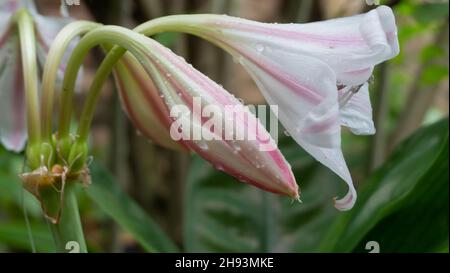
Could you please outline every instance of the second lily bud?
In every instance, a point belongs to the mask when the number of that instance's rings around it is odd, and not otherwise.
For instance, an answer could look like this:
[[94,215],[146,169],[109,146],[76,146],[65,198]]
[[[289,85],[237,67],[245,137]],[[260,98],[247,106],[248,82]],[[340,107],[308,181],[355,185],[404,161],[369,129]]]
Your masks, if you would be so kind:
[[[186,61],[152,39],[140,37],[144,44],[140,46],[146,58],[138,60],[129,53],[124,55],[114,71],[124,109],[138,130],[157,143],[170,148],[192,150],[210,162],[218,169],[224,171],[240,180],[271,192],[290,196],[295,199],[299,198],[298,187],[289,165],[277,147],[275,142],[259,120],[237,99],[213,81],[189,65]],[[209,111],[209,118],[200,115]]]

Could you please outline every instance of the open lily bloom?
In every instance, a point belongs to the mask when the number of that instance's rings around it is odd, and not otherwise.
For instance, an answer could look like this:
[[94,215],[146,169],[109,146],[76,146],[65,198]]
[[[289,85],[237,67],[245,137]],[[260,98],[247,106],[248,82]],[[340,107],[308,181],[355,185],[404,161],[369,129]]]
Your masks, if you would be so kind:
[[391,9],[385,6],[381,6],[365,14],[355,16],[305,24],[270,24],[219,15],[188,15],[177,18],[186,24],[182,26],[177,25],[181,30],[201,37],[223,48],[233,55],[236,61],[242,64],[253,78],[269,104],[278,105],[281,110],[278,118],[293,138],[310,154],[341,177],[349,185],[349,192],[345,197],[335,202],[337,208],[343,210],[350,209],[356,200],[356,194],[349,171],[341,150],[340,125],[348,126],[355,134],[373,134],[375,130],[372,120],[372,112],[366,83],[371,76],[374,66],[397,55],[399,51],[395,19]]
[[[68,17],[46,17],[39,15],[32,1],[26,0],[8,0],[0,2],[0,108],[3,114],[0,117],[0,142],[8,149],[14,151],[20,151],[24,148],[27,138],[25,106],[25,96],[21,62],[20,45],[16,27],[13,21],[13,14],[21,8],[25,8],[30,12],[34,19],[37,42],[36,46],[37,51],[38,65],[43,68],[46,56],[52,41],[62,27],[71,21]],[[61,78],[65,68],[61,67],[59,73]]]
[[[147,53],[147,60],[138,62],[132,55],[126,55],[115,71],[116,80],[119,84],[122,101],[129,117],[140,131],[151,138],[158,140],[162,136],[154,136],[154,122],[148,122],[150,117],[155,118],[162,127],[169,128],[171,139],[175,139],[176,143],[196,152],[211,163],[218,169],[233,175],[241,181],[249,183],[271,192],[287,195],[295,198],[299,198],[297,185],[289,164],[278,149],[270,135],[256,117],[233,96],[217,84],[185,62],[182,58],[176,55],[168,49],[149,38],[145,38],[146,48],[151,49]],[[195,116],[196,106],[200,112],[209,107],[215,108],[210,118]],[[140,84],[138,79],[131,80],[132,76],[151,81],[144,81],[147,86],[133,87],[130,83]],[[231,131],[220,126],[232,119],[234,127]],[[236,109],[228,116],[226,109]],[[166,141],[165,146],[172,146]],[[238,135],[246,135],[240,139]],[[196,137],[196,132],[201,135]]]

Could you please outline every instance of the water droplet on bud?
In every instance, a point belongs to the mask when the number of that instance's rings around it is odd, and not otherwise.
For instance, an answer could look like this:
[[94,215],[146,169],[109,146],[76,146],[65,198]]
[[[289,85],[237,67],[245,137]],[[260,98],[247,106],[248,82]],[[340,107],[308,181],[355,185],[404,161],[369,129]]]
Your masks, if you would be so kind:
[[203,141],[200,141],[196,143],[200,149],[204,150],[208,150],[209,148],[207,143]]
[[256,47],[257,52],[262,53],[264,50],[265,49],[263,45],[259,44],[257,44]]

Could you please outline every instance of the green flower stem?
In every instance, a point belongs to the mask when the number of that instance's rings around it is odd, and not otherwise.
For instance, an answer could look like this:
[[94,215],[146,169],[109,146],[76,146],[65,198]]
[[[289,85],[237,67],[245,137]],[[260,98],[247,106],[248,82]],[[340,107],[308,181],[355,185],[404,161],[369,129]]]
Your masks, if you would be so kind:
[[38,92],[38,75],[36,51],[36,39],[34,29],[34,25],[32,17],[26,9],[20,9],[15,15],[15,19],[17,23],[18,27],[20,43],[22,64],[23,69],[25,93],[26,100],[27,114],[28,142],[28,146],[32,147],[38,145],[40,140],[40,122],[39,115]]
[[[73,111],[72,107],[72,103],[76,78],[84,58],[91,48],[102,43],[114,43],[112,44],[120,43],[126,46],[126,35],[121,37],[117,37],[114,35],[109,36],[100,31],[93,30],[85,35],[80,41],[74,49],[72,54],[67,64],[63,82],[61,98],[61,103],[60,107],[65,110],[60,112],[59,127],[58,133],[61,140],[69,138],[70,130],[70,124],[71,116]],[[123,31],[124,31],[124,28],[114,27]]]
[[125,54],[126,50],[120,47],[114,47],[107,56],[98,68],[89,90],[82,112],[80,120],[77,134],[81,141],[86,141],[89,133],[89,129],[92,121],[95,109],[96,103],[98,100],[102,86],[108,77],[117,61]]
[[[119,46],[114,46],[109,52],[97,70],[87,96],[81,116],[77,136],[82,140],[86,141],[94,114],[96,104],[98,100],[101,89],[104,83],[112,71],[114,66],[126,52],[127,50]],[[194,29],[189,27],[189,25],[185,23],[194,17],[187,15],[176,15],[172,16],[168,16],[155,19],[140,25],[134,29],[134,31],[148,36],[152,36],[156,34],[169,31],[188,32],[193,32]]]
[[[72,105],[73,96],[76,77],[84,58],[91,48],[95,46],[107,44],[118,45],[118,47],[113,49],[112,53],[116,56],[113,61],[109,62],[101,66],[102,70],[107,72],[97,73],[99,79],[94,80],[93,87],[100,89],[101,85],[112,70],[112,65],[116,63],[127,50],[135,54],[138,59],[146,58],[141,52],[144,50],[142,36],[126,28],[115,26],[104,26],[91,31],[83,37],[74,49],[72,54],[67,64],[65,76],[63,81],[63,85],[61,99],[61,109],[65,109],[61,113],[59,123],[59,137],[61,141],[61,149],[63,156],[71,147],[65,143],[70,143],[70,121],[73,110]],[[85,106],[93,112],[98,92],[94,92],[90,97],[94,96],[94,99],[87,99]],[[83,135],[77,134],[77,140],[81,143],[86,141],[87,135],[87,130],[90,126],[85,126],[81,128],[86,128],[86,134]],[[86,114],[82,114],[81,122],[89,124],[89,118],[86,118]]]
[[[92,121],[96,104],[98,100],[101,88],[115,65],[127,50],[118,46],[114,46],[103,61],[99,68],[98,68],[87,96],[80,120],[77,136],[81,139],[86,140],[88,135],[90,126]],[[198,23],[206,18],[204,16],[213,17],[218,15],[201,15],[201,17],[197,15],[174,15],[172,16],[161,17],[142,24],[135,28],[134,31],[148,36],[152,36],[159,33],[166,32],[182,32],[196,35],[215,44],[219,44],[202,34],[197,27],[192,27],[193,23]],[[233,50],[222,45],[222,46],[226,51],[233,52]]]
[[52,120],[54,103],[55,85],[61,61],[71,41],[76,37],[84,34],[101,25],[97,23],[86,21],[77,21],[68,25],[62,29],[54,40],[48,53],[44,69],[42,84],[41,113],[42,125],[41,127],[42,139],[50,144],[52,135]]
[[83,233],[78,207],[76,196],[76,182],[71,181],[66,184],[64,192],[64,197],[61,205],[60,193],[53,191],[45,195],[43,201],[49,211],[56,211],[60,208],[61,214],[60,220],[57,224],[49,223],[50,227],[56,247],[57,252],[68,252],[71,245],[75,245],[75,251],[79,250],[82,253],[86,253],[87,249]]

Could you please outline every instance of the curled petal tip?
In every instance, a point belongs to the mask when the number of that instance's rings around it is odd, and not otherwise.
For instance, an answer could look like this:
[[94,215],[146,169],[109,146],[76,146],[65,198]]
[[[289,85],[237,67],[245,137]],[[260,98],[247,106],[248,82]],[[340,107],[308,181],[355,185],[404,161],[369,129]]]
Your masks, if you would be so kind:
[[343,198],[339,199],[338,200],[336,196],[334,199],[334,204],[335,208],[341,211],[347,211],[353,208],[354,205],[356,201],[356,191],[353,189],[351,189]]

